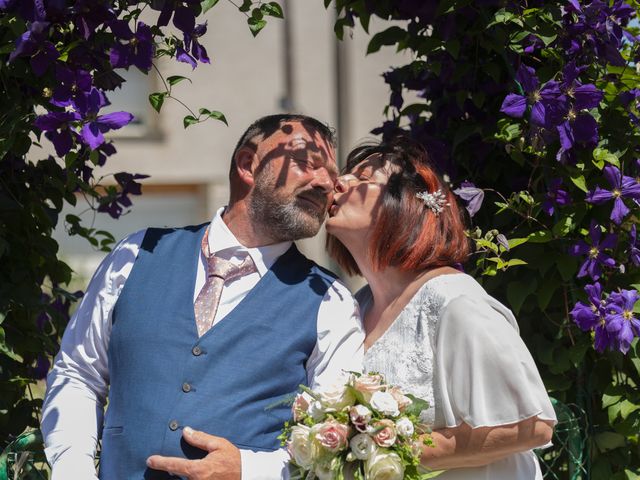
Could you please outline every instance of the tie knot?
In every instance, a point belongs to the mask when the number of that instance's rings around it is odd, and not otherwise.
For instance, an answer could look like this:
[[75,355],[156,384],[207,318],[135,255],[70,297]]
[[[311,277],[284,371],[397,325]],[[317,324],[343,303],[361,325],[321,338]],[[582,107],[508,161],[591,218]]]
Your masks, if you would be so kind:
[[222,278],[225,282],[246,275],[255,271],[255,266],[250,255],[247,254],[244,259],[240,264],[235,264],[230,261],[214,255],[208,258],[208,269],[207,273],[208,277],[214,276]]

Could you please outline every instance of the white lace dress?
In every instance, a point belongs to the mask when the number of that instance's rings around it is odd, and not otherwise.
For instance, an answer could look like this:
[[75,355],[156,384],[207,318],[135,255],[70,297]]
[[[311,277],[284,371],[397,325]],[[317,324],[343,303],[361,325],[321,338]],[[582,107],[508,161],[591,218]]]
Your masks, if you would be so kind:
[[[547,420],[556,420],[554,411],[534,362],[518,333],[518,326],[510,310],[488,294],[471,276],[462,273],[437,276],[427,281],[419,290],[390,327],[364,354],[364,371],[383,373],[387,382],[401,386],[404,390],[428,401],[431,408],[422,412],[422,419],[435,428],[454,427],[464,422],[472,427],[493,426],[510,424],[535,416]],[[537,459],[532,451],[512,455],[484,467],[452,469],[437,477],[443,480],[524,480],[542,479]],[[356,295],[363,315],[372,299],[369,288],[365,287]]]

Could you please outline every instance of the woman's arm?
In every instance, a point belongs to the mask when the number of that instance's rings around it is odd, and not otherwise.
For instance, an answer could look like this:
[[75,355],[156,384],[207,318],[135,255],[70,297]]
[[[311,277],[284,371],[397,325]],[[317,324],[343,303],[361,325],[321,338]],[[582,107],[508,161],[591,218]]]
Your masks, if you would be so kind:
[[542,420],[537,417],[533,417],[517,423],[501,426],[472,428],[465,423],[455,427],[436,430],[431,434],[434,446],[422,446],[421,466],[434,470],[446,470],[455,468],[483,466],[492,463],[512,454],[541,446],[550,442],[553,431],[554,422]]

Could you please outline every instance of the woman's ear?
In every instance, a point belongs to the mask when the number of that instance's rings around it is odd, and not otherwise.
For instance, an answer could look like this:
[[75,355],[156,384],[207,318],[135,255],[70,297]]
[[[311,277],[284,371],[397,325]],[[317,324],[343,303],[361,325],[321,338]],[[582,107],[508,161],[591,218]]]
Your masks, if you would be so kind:
[[248,186],[253,186],[255,182],[255,174],[258,163],[258,159],[255,150],[245,146],[240,148],[236,153],[234,161],[235,161],[235,167],[239,178],[242,183]]

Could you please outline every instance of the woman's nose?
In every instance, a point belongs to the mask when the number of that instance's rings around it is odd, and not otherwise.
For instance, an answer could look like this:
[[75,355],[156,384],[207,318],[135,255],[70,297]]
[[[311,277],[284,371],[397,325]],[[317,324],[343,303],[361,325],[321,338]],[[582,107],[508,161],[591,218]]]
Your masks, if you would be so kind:
[[338,177],[335,183],[334,189],[336,193],[343,193],[347,190],[348,186],[348,180],[347,175],[343,175],[343,176]]

